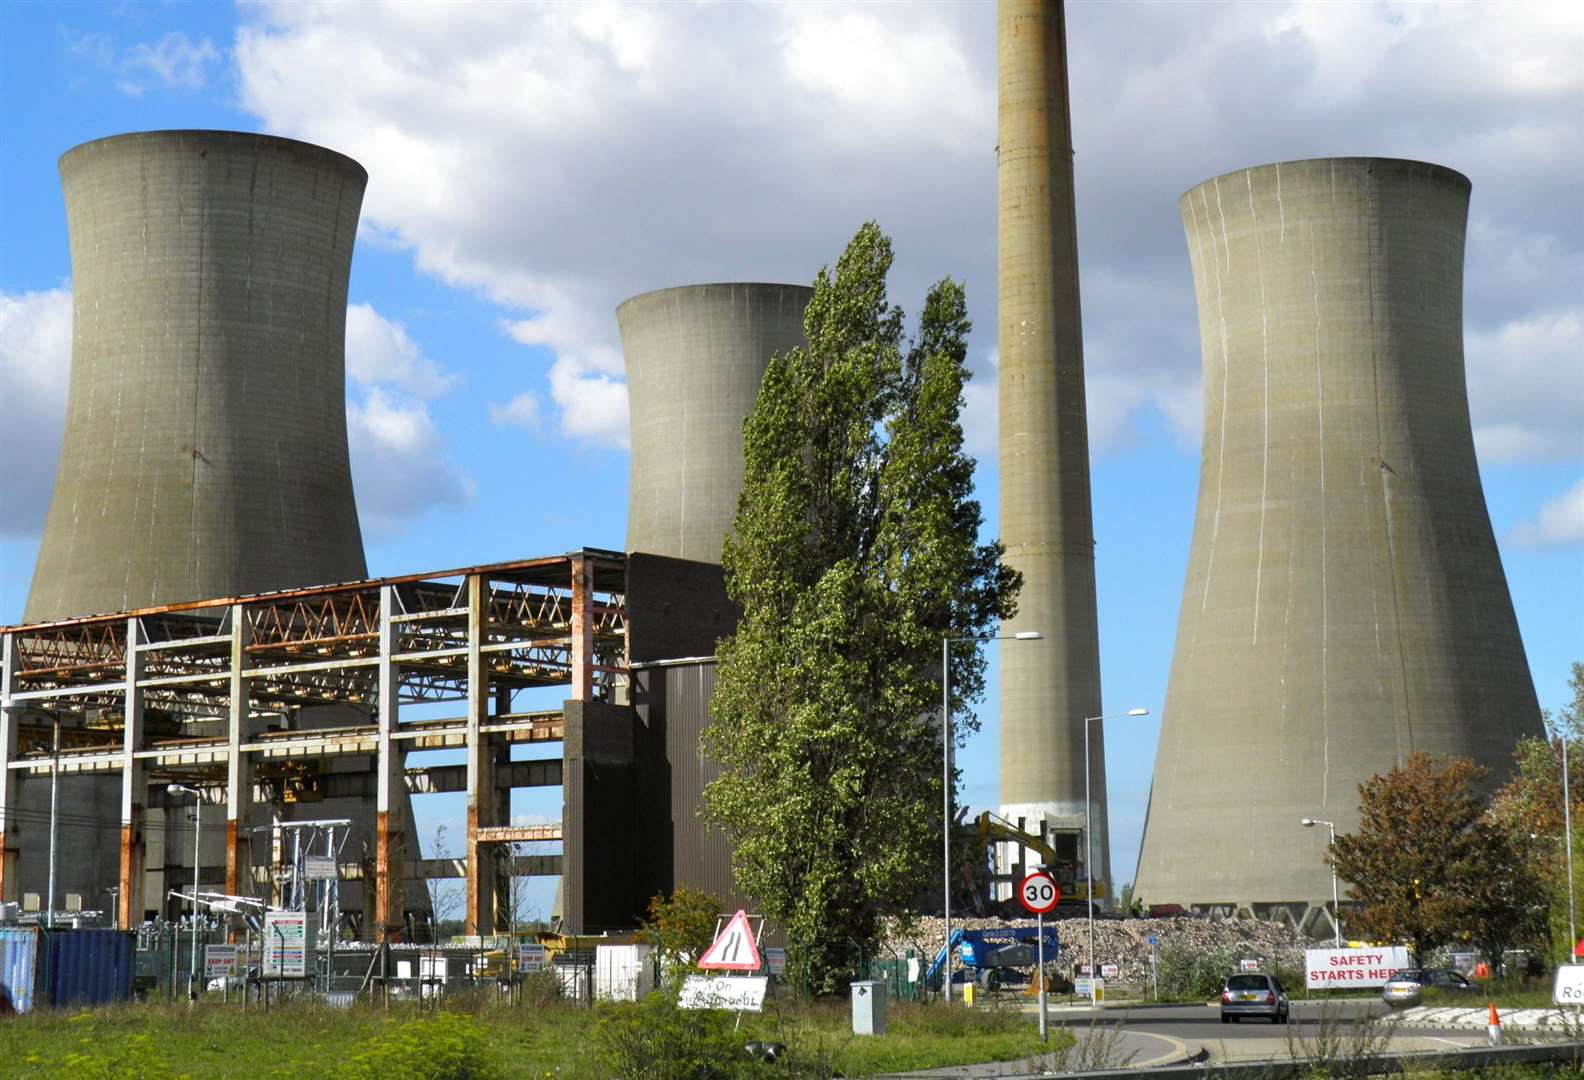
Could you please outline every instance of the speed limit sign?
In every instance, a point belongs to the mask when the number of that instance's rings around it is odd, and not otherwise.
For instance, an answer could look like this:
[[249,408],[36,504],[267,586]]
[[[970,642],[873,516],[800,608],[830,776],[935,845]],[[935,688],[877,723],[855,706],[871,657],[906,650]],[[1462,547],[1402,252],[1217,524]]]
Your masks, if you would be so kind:
[[1040,915],[1051,912],[1058,904],[1061,894],[1055,880],[1047,872],[1037,871],[1025,877],[1019,886],[1018,897],[1023,907],[1032,914]]

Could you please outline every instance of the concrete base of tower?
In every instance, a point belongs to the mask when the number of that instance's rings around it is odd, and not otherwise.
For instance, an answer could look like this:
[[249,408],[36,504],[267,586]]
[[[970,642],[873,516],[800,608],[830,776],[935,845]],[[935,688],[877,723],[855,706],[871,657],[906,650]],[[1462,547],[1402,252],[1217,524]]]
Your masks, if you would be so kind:
[[994,813],[1000,822],[1038,842],[1003,840],[994,843],[994,869],[993,900],[1011,900],[1017,882],[1027,873],[1044,866],[1055,875],[1065,897],[1077,900],[1088,897],[1087,861],[1092,857],[1095,902],[1109,908],[1111,895],[1109,867],[1105,859],[1107,824],[1104,808],[1095,804],[1090,815],[1095,834],[1091,844],[1085,844],[1085,808],[1083,802],[1051,801],[1046,802],[1002,804]]

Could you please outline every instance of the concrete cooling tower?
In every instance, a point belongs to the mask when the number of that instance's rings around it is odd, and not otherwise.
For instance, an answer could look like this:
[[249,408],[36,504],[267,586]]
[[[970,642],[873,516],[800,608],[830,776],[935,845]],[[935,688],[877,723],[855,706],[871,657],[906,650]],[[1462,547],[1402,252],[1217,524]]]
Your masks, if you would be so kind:
[[1482,492],[1470,423],[1462,345],[1463,256],[1470,181],[1450,169],[1412,161],[1350,158],[1288,162],[1229,173],[1199,185],[1180,199],[1199,309],[1205,402],[1199,499],[1135,893],[1148,905],[1239,906],[1268,915],[1276,904],[1321,930],[1331,893],[1326,829],[1303,829],[1302,818],[1331,819],[1342,832],[1357,827],[1358,785],[1417,751],[1471,757],[1500,777],[1508,771],[1516,738],[1541,732],[1538,706]]
[[805,344],[802,319],[813,290],[797,285],[726,283],[669,288],[632,297],[616,308],[628,382],[631,441],[627,550],[715,564],[721,561],[723,541],[734,519],[743,482],[742,424],[753,406],[771,356]]
[[[1084,844],[1074,842],[1085,823],[1084,719],[1101,714],[1094,551],[1078,277],[1075,197],[1063,5],[1043,0],[1002,0],[998,7],[998,207],[1000,531],[1008,563],[1025,575],[1016,617],[1002,626],[1003,635],[1038,630],[1044,640],[1009,643],[1000,649],[1000,813],[1032,833],[1050,832],[1063,862],[1082,861]],[[1103,729],[1092,724],[1093,873],[1097,888],[1110,877]]]
[[[60,158],[73,272],[73,352],[65,430],[56,484],[24,613],[26,623],[363,578],[366,571],[349,467],[345,412],[344,337],[350,263],[367,173],[352,159],[318,146],[268,136],[219,130],[130,133],[82,144]],[[117,882],[119,855],[116,822],[121,778],[67,775],[61,782],[61,804],[73,812],[62,833],[61,894],[81,893],[89,907],[104,903],[103,887]],[[166,857],[172,857],[178,883],[192,857],[184,813],[169,815],[152,808],[147,821],[150,906],[164,908]],[[20,787],[19,806],[35,822],[47,819],[49,784],[31,778]],[[331,801],[281,816],[367,816],[356,803]],[[204,874],[226,863],[221,830],[203,841]],[[335,722],[342,709],[305,709],[293,722],[306,728]],[[23,888],[45,892],[42,859],[25,864]],[[35,853],[44,840],[41,827],[26,840]]]
[[131,133],[79,145],[61,158],[73,273],[73,355],[65,430],[57,481],[23,618],[28,622],[361,578],[365,565],[348,464],[343,350],[350,261],[367,173],[355,161],[327,149],[271,136],[213,131]]

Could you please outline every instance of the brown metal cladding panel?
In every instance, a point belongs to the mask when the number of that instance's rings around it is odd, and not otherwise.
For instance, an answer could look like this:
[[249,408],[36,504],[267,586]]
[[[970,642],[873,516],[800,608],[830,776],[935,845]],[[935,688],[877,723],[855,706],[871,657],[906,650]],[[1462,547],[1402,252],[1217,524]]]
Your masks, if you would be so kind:
[[752,907],[747,898],[740,895],[733,880],[730,846],[721,830],[700,821],[705,786],[717,777],[718,768],[704,756],[699,742],[709,719],[709,702],[718,678],[714,661],[675,666],[651,673],[664,676],[666,754],[671,773],[671,797],[674,832],[674,883],[709,892],[727,902],[726,907]]

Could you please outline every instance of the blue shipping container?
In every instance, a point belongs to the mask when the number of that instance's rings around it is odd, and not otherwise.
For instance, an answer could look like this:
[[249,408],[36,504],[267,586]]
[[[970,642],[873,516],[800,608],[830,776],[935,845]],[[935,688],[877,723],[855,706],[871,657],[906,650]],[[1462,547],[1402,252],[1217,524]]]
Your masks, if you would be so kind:
[[132,932],[103,929],[74,929],[46,931],[48,1001],[52,1005],[97,1005],[130,999],[132,990],[135,936]]
[[33,1006],[37,975],[41,931],[35,927],[0,927],[0,1015],[10,1011],[21,1013],[30,1011]]

